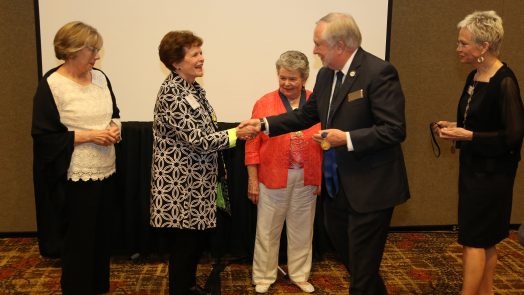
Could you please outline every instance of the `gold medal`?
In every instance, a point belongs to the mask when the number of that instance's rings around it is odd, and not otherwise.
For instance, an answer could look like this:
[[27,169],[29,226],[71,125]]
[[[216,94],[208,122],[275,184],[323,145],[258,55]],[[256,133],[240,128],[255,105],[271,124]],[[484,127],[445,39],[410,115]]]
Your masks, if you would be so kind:
[[323,140],[320,143],[321,148],[324,150],[329,150],[331,146],[329,142],[326,139],[328,135],[328,132],[325,132],[325,131],[321,133],[321,136]]
[[331,146],[329,142],[326,140],[322,140],[320,143],[321,148],[324,150],[329,150]]

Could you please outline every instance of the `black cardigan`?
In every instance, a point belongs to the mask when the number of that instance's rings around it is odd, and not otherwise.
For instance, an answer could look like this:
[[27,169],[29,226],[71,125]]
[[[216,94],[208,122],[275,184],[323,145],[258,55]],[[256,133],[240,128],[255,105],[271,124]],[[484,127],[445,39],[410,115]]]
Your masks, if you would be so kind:
[[[508,169],[513,169],[520,159],[520,154],[524,133],[524,109],[517,80],[511,69],[505,63],[489,81],[484,97],[475,97],[479,105],[475,114],[468,115],[468,130],[473,131],[473,139],[469,141],[462,141],[456,143],[461,150],[461,163],[475,165],[474,169],[481,172],[504,171]],[[457,126],[461,128],[464,116],[463,111],[467,98],[467,89],[472,83],[476,71],[472,71],[468,76],[462,94],[462,100],[459,104],[457,115]]]

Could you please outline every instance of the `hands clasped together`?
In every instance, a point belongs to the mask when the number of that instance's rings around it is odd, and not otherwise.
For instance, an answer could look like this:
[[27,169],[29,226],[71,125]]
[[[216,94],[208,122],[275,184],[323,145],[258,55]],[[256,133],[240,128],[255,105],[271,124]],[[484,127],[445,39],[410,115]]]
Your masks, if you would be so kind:
[[457,141],[465,141],[472,140],[473,136],[473,132],[457,126],[456,122],[443,121],[439,121],[431,125],[433,133],[443,139]]
[[107,146],[120,142],[121,138],[120,128],[116,124],[112,123],[106,129],[98,130],[75,131],[75,145],[78,144],[90,142],[94,143],[98,145]]
[[120,142],[121,139],[120,130],[118,126],[111,126],[107,128],[102,130],[92,130],[93,134],[93,142],[99,145],[102,145],[106,146],[114,144]]

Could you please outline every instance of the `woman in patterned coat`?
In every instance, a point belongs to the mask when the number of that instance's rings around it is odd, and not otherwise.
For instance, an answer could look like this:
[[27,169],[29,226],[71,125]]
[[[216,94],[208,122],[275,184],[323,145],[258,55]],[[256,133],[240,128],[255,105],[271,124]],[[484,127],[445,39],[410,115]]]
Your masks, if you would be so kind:
[[244,140],[250,137],[246,130],[233,129],[218,131],[217,119],[214,111],[206,97],[206,91],[194,80],[198,77],[202,77],[204,60],[201,48],[203,40],[189,31],[171,31],[164,36],[159,46],[159,58],[171,72],[162,84],[159,91],[154,109],[152,174],[151,187],[150,223],[152,227],[165,229],[170,244],[169,273],[169,294],[202,294],[202,289],[196,285],[196,269],[205,241],[210,230],[216,227],[217,204],[224,204],[219,180],[225,178],[224,163],[220,151],[235,146],[237,137]]

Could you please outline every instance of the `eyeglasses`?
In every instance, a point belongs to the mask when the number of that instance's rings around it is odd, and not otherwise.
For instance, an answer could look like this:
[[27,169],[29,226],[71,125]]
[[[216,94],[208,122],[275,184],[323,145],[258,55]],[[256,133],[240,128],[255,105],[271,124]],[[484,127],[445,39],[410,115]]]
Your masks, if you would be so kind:
[[97,48],[93,46],[87,46],[85,47],[93,53],[96,54],[100,52],[101,48]]

